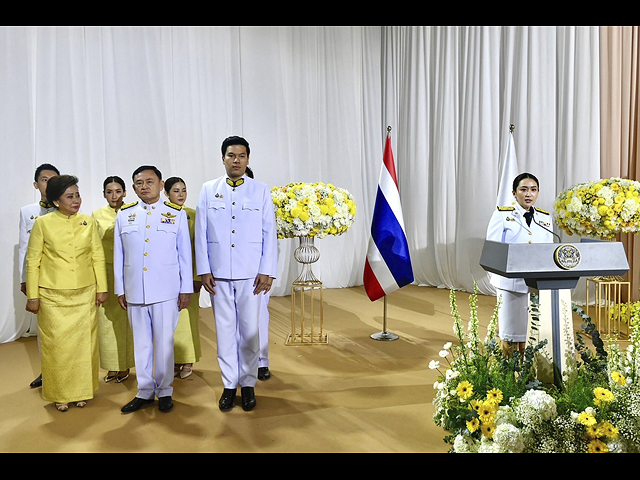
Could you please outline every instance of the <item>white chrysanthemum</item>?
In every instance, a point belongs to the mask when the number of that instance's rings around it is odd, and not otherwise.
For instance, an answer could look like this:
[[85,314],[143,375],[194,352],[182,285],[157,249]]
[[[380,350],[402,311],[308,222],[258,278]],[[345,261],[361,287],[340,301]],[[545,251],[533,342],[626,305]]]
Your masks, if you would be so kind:
[[524,443],[522,433],[517,427],[509,423],[503,423],[498,425],[493,435],[493,441],[503,449],[515,453],[519,453],[523,451],[524,447]]

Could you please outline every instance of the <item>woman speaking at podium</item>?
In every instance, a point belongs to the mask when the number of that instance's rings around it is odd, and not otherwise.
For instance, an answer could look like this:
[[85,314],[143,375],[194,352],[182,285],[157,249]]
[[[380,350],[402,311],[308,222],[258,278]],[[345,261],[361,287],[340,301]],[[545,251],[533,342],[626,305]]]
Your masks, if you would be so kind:
[[[522,173],[513,180],[512,191],[515,200],[511,206],[498,206],[492,216],[487,229],[487,240],[505,243],[553,243],[553,239],[551,215],[547,211],[534,207],[539,193],[539,180],[531,173]],[[520,353],[524,352],[528,328],[529,308],[529,289],[523,278],[508,278],[495,274],[490,274],[492,284],[496,288],[498,301],[502,302],[498,314],[499,336],[502,341],[502,350],[507,355],[511,355],[516,348]]]

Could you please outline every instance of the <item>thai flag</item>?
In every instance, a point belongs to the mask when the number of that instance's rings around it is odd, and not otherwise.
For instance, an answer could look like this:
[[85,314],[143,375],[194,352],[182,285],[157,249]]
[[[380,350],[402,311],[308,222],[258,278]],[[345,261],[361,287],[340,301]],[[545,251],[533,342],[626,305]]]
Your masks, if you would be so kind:
[[382,165],[373,215],[370,238],[364,272],[364,288],[372,302],[408,284],[412,283],[414,279],[408,246],[405,231],[394,161],[389,134],[387,136]]

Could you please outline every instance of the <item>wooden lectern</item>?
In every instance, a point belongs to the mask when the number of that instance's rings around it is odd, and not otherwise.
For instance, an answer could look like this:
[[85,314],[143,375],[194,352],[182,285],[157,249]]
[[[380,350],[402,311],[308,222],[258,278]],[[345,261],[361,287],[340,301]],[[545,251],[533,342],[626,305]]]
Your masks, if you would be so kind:
[[557,368],[554,369],[554,381],[558,386],[563,379],[557,375],[565,372],[566,362],[563,352],[562,321],[571,318],[571,307],[569,291],[575,287],[581,277],[624,275],[630,268],[621,242],[518,244],[508,244],[487,240],[484,245],[480,262],[484,270],[509,278],[523,278],[529,287],[539,290],[541,295],[541,311],[550,310],[549,320],[541,319],[541,328],[548,327],[551,339],[550,344],[553,363]]

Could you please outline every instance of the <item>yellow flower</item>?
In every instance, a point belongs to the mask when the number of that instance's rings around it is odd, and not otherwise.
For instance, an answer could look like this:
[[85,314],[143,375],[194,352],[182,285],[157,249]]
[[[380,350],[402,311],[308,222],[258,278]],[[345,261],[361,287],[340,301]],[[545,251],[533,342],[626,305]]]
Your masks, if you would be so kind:
[[594,439],[589,444],[588,449],[588,453],[606,453],[608,452],[608,448],[606,444],[600,440]]
[[492,423],[483,423],[481,427],[481,430],[484,436],[488,438],[492,438],[496,428],[494,424]]
[[503,395],[500,389],[493,389],[487,392],[487,400],[488,402],[492,402],[499,405],[503,398]]
[[612,402],[615,398],[612,392],[609,390],[602,387],[597,387],[593,390],[595,397],[596,401],[605,402]]
[[478,429],[479,425],[479,419],[474,417],[471,421],[468,421],[466,422],[467,428],[471,434],[472,433],[474,432]]
[[466,400],[470,398],[473,394],[473,385],[471,384],[467,381],[462,381],[457,387],[457,393],[459,397]]
[[603,436],[613,439],[617,438],[619,434],[619,432],[618,428],[614,426],[614,425],[607,421],[603,421],[600,425],[600,428]]
[[626,384],[626,380],[624,376],[618,372],[615,371],[611,373],[611,377],[614,382],[620,385],[624,385]]
[[497,408],[497,404],[490,402],[483,402],[481,406],[480,406],[478,410],[478,414],[480,419],[483,423],[491,423],[493,420],[495,412]]
[[477,411],[478,411],[480,407],[481,407],[483,402],[481,401],[477,400],[473,399],[475,400],[471,400],[470,403],[469,408],[474,410]]
[[578,417],[578,421],[582,424],[586,426],[591,426],[596,424],[597,422],[593,414],[585,412],[581,412]]

